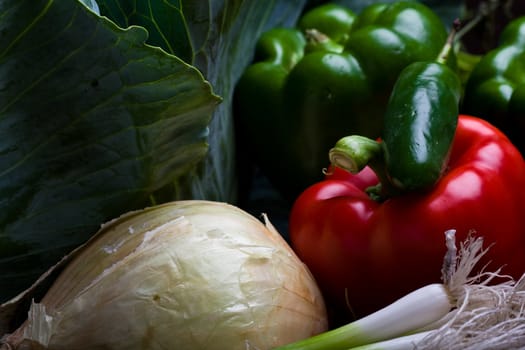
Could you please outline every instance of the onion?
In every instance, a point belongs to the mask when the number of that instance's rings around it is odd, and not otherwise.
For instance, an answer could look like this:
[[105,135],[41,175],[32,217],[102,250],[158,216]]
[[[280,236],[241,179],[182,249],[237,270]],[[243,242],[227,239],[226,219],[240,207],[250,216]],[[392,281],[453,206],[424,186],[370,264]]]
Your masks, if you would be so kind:
[[32,303],[26,323],[4,339],[3,349],[193,349],[269,349],[327,331],[327,319],[325,307],[318,287],[309,271],[265,217],[265,224],[237,207],[219,202],[191,200],[169,203],[126,214],[104,225],[60,275],[39,303]]

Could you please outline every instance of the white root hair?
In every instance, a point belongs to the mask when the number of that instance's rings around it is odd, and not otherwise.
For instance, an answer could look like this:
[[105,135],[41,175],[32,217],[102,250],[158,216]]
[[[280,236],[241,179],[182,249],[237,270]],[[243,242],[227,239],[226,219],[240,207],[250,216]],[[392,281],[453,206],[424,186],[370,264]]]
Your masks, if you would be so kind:
[[[456,248],[454,230],[446,232],[447,254],[444,259],[443,270],[443,280],[451,295],[456,301],[456,308],[445,317],[434,331],[430,332],[416,347],[416,349],[485,350],[500,350],[525,349],[525,274],[516,282],[512,277],[500,274],[501,268],[494,272],[482,272],[474,277],[469,277],[470,272],[488,250],[482,248],[483,242],[482,238],[476,238],[469,236],[465,242],[461,243],[458,255]],[[502,281],[496,284],[491,284],[495,279]]]

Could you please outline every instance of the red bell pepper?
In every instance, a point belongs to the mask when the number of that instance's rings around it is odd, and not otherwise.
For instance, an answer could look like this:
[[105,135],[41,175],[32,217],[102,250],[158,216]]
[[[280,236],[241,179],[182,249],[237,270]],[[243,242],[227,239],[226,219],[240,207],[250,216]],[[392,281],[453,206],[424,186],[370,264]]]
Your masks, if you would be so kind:
[[486,246],[492,244],[484,260],[492,270],[503,267],[502,272],[518,278],[525,272],[525,162],[520,153],[500,131],[482,119],[460,115],[446,172],[434,187],[424,192],[411,192],[392,197],[380,202],[371,198],[365,190],[379,181],[369,166],[354,176],[338,168],[324,180],[309,187],[297,199],[290,212],[289,231],[292,246],[317,279],[329,305],[335,310],[344,310],[343,318],[361,317],[428,283],[440,282],[442,258],[445,252],[444,231],[455,228],[458,242],[463,240],[470,234],[483,237]]

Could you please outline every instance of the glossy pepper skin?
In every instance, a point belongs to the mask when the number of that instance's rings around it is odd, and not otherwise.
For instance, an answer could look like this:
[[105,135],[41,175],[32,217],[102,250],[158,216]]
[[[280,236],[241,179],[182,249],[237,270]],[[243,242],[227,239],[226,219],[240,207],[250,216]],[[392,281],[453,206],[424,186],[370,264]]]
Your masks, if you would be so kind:
[[386,110],[382,137],[387,173],[391,182],[404,191],[431,187],[438,181],[444,172],[457,125],[459,103],[461,95],[461,83],[456,73],[445,64],[438,62],[414,62],[402,71],[395,85]]
[[356,175],[337,169],[325,179],[311,186],[300,195],[292,207],[289,224],[289,230],[292,247],[311,270],[318,282],[331,308],[345,314],[339,317],[349,319],[366,315],[424,284],[439,282],[445,247],[444,231],[455,228],[458,243],[464,240],[470,232],[483,237],[485,247],[493,244],[478,269],[490,260],[487,270],[492,271],[503,266],[502,273],[510,273],[517,279],[525,270],[525,221],[523,217],[523,204],[525,200],[525,163],[520,153],[504,134],[486,121],[475,117],[460,115],[447,169],[440,181],[428,191],[410,192],[378,202],[368,195],[367,189],[379,181],[368,166]]
[[500,37],[499,46],[485,54],[472,71],[465,86],[464,99],[461,109],[465,113],[481,117],[489,121],[506,133],[521,151],[525,153],[525,142],[523,136],[525,132],[525,15],[512,21],[505,27]]
[[258,42],[253,64],[248,67],[236,86],[234,101],[234,114],[239,126],[239,131],[247,141],[240,152],[249,152],[276,188],[288,198],[294,198],[309,185],[322,179],[328,150],[342,136],[355,133],[375,138],[380,135],[385,107],[393,85],[401,70],[414,61],[433,59],[437,56],[447,37],[446,29],[437,15],[421,3],[400,1],[392,4],[373,4],[357,16],[345,8],[333,5],[312,10],[299,20],[297,28],[276,28],[264,34]]

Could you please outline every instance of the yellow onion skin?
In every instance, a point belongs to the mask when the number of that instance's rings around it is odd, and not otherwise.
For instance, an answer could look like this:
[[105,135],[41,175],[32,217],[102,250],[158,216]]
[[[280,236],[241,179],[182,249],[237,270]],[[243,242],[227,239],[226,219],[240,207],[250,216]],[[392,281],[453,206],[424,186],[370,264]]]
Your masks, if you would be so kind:
[[20,348],[32,348],[66,350],[127,349],[191,349],[224,350],[269,349],[312,336],[327,330],[327,317],[324,303],[317,285],[309,271],[269,222],[265,223],[235,206],[213,201],[189,200],[172,202],[128,213],[104,225],[60,275],[41,301],[32,305],[26,323],[12,335]]

